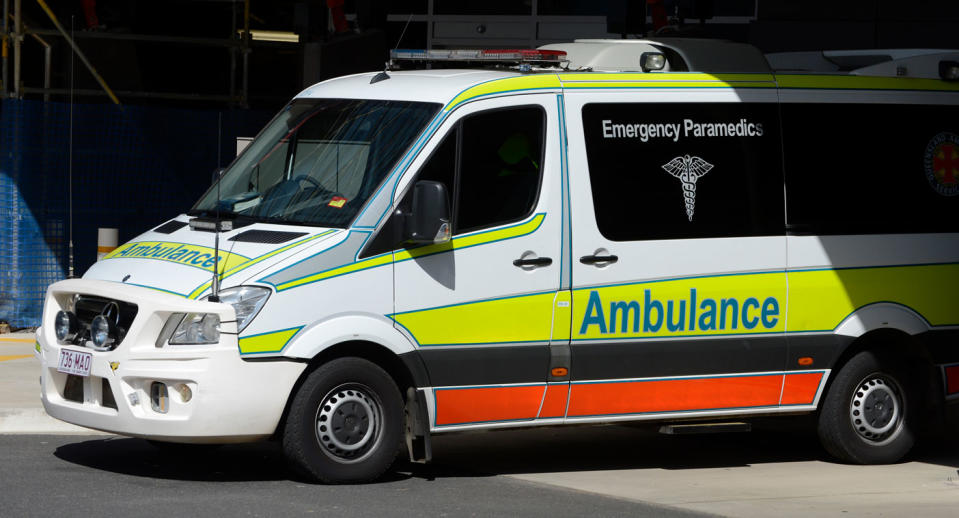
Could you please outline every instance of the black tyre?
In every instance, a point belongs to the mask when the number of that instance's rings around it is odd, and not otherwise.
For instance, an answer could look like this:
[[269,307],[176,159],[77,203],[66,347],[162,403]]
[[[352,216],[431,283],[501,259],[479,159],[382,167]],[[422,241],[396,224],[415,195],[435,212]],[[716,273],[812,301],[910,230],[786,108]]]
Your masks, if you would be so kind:
[[395,459],[403,437],[403,402],[396,384],[382,368],[368,361],[358,358],[340,358],[323,365],[311,373],[295,395],[286,420],[283,436],[284,453],[294,469],[312,480],[329,483],[367,482],[378,478],[389,468]]
[[842,461],[858,464],[881,464],[898,462],[909,452],[915,442],[918,405],[912,374],[905,363],[876,351],[864,351],[853,356],[839,372],[826,395],[819,417],[818,432],[822,444],[829,453]]

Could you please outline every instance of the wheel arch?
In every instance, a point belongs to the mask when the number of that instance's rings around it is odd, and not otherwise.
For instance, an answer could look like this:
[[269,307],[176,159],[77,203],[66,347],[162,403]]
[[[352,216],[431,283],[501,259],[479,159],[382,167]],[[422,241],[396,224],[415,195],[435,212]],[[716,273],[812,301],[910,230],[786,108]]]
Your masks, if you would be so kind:
[[383,369],[396,383],[404,402],[407,400],[407,389],[428,386],[429,382],[425,366],[420,357],[415,351],[399,354],[394,349],[370,340],[347,339],[328,346],[320,350],[311,358],[301,358],[307,365],[290,390],[275,435],[282,434],[293,399],[307,378],[319,367],[336,359],[350,357],[365,359]]
[[[832,366],[831,374],[823,390],[823,394],[827,394],[831,388],[836,376],[841,370],[855,355],[865,351],[875,351],[881,354],[898,358],[907,363],[912,380],[920,384],[916,388],[922,396],[921,400],[926,404],[922,410],[925,420],[932,419],[942,407],[943,401],[942,380],[927,343],[916,334],[897,328],[883,327],[868,331],[852,340],[838,355]],[[821,410],[824,398],[820,398],[819,409]]]

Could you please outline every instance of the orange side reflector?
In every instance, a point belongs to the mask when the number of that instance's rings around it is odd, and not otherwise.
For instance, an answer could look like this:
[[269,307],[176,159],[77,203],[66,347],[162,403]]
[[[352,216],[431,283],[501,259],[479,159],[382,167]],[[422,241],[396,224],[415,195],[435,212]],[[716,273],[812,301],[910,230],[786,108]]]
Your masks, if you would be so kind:
[[556,367],[551,370],[551,375],[555,377],[562,377],[568,375],[568,369],[564,367]]
[[798,359],[798,364],[801,366],[809,366],[813,364],[813,358],[811,357],[802,357]]

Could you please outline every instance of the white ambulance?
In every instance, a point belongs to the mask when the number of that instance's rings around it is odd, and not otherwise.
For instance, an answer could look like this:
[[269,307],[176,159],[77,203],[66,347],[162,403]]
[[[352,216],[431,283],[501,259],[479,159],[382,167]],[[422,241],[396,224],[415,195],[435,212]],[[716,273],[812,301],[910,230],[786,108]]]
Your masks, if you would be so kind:
[[[405,439],[413,460],[430,459],[430,434],[488,428],[645,420],[714,422],[760,416],[815,413],[824,448],[843,462],[892,463],[906,455],[930,415],[942,415],[959,390],[959,51],[913,50],[763,55],[747,45],[678,38],[674,40],[581,40],[530,51],[394,51],[393,70],[332,79],[304,90],[280,112],[190,211],[142,234],[94,264],[84,276],[50,285],[38,337],[43,404],[50,415],[77,425],[165,443],[220,443],[277,439],[294,467],[319,482],[372,480],[387,470]],[[439,68],[442,61],[466,63],[466,69]]]

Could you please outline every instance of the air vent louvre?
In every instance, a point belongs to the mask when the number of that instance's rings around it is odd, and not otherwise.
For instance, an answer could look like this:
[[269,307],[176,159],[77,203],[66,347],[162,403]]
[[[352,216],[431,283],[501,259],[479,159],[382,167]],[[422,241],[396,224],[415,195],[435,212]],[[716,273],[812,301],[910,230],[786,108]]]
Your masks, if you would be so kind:
[[154,229],[154,232],[165,234],[171,234],[176,231],[188,225],[186,224],[188,223],[175,220],[173,220],[159,226]]
[[272,244],[277,244],[292,240],[299,237],[307,235],[307,233],[301,232],[290,232],[262,230],[248,230],[230,238],[229,241],[257,243]]

